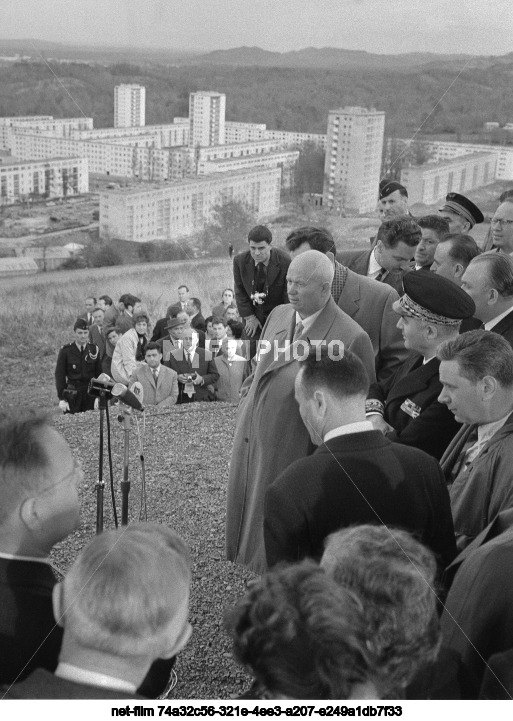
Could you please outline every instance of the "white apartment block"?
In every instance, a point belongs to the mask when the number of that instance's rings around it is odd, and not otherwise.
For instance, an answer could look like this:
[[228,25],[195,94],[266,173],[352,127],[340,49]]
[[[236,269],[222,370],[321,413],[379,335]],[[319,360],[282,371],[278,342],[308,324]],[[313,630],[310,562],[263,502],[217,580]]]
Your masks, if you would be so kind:
[[202,91],[189,94],[189,121],[190,125],[189,136],[189,143],[190,147],[221,145],[225,143],[225,120],[226,98],[224,94],[211,91]]
[[323,191],[323,206],[352,214],[363,214],[373,212],[376,207],[379,183],[384,132],[385,115],[383,111],[370,110],[360,107],[347,107],[330,111],[328,118],[327,146],[325,164],[325,179]]
[[93,128],[93,118],[54,118],[51,116],[26,116],[22,117],[6,117],[0,118],[0,149],[9,149],[12,136],[13,128],[23,128],[32,133],[47,133],[55,136],[66,137],[72,136],[74,132]]
[[266,139],[266,124],[247,123],[231,121],[225,121],[225,137],[226,143],[246,143]]
[[88,192],[89,188],[88,164],[86,158],[48,158],[40,161],[34,160],[27,161],[17,160],[6,161],[0,164],[0,203],[5,204],[10,204],[21,200],[38,197],[52,198],[57,197],[66,197]]
[[260,219],[278,212],[280,201],[281,170],[277,168],[267,169],[259,168],[226,174],[217,174],[201,177],[188,178],[161,186],[142,186],[105,191],[100,194],[100,237],[105,240],[116,238],[140,242],[175,239],[188,236],[200,230],[210,221],[213,208],[220,203],[232,200],[240,201],[253,208]]
[[169,147],[184,146],[188,145],[189,131],[189,124],[187,120],[187,123],[175,123],[152,125],[148,125],[143,127],[121,128],[106,128],[75,131],[71,133],[73,138],[87,140],[96,140],[108,142],[121,142],[126,139],[128,143],[137,138],[148,139],[155,144],[155,147],[162,148]]
[[327,135],[311,133],[289,131],[273,130],[266,130],[266,138],[280,142],[282,146],[300,147],[306,143],[312,143],[316,145],[321,149],[325,150],[327,146]]
[[235,157],[220,158],[216,159],[200,160],[197,166],[197,173],[199,176],[217,173],[229,172],[260,167],[263,168],[269,168],[278,167],[282,169],[282,189],[289,189],[293,183],[295,166],[299,157],[299,151],[277,151],[263,153],[252,155],[242,155]]
[[245,123],[241,122],[226,121],[225,126],[226,143],[244,143],[261,140],[269,140],[278,142],[281,147],[298,147],[308,142],[312,142],[322,149],[326,149],[327,136],[322,134],[309,133],[277,130],[270,130],[266,128],[266,124]]
[[145,105],[146,91],[145,87],[135,84],[123,84],[114,87],[114,127],[139,127],[145,125]]
[[[476,153],[493,153],[497,155],[496,180],[513,180],[513,146],[496,145],[475,143],[463,143],[448,141],[424,141],[415,141],[423,144],[433,154],[431,159],[435,162],[441,162],[465,155]],[[409,145],[412,141],[400,138],[400,142]]]
[[421,203],[429,205],[442,200],[450,192],[464,193],[494,182],[496,175],[497,155],[493,153],[474,153],[438,163],[427,163],[420,166],[404,167],[401,172],[401,182],[407,189],[410,203]]

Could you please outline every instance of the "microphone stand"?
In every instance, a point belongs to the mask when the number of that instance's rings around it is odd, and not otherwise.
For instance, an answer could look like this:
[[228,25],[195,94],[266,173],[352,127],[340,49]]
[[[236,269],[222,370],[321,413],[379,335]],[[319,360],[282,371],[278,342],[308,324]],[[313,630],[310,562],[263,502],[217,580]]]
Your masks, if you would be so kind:
[[130,486],[129,475],[129,438],[131,423],[131,408],[123,408],[123,412],[118,416],[118,420],[123,424],[124,434],[124,454],[123,479],[120,484],[121,488],[121,525],[125,526],[128,525],[128,510]]
[[99,448],[99,463],[98,480],[96,486],[96,498],[97,502],[96,523],[96,533],[97,535],[103,532],[104,520],[104,492],[105,484],[103,480],[103,467],[104,445],[104,417],[107,401],[106,397],[107,389],[99,392],[100,427]]

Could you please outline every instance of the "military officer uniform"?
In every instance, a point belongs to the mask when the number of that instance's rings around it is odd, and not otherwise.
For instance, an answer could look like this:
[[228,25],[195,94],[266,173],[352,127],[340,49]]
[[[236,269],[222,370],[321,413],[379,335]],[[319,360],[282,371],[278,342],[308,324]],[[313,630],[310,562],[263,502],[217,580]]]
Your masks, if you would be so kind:
[[[376,413],[382,415],[384,419],[394,430],[387,433],[387,437],[392,441],[414,446],[439,459],[460,427],[449,408],[437,400],[442,388],[439,378],[439,360],[436,356],[425,358],[414,350],[392,377],[381,383],[376,383],[371,386],[366,404],[367,415]],[[397,314],[418,318],[435,325],[460,327],[462,319],[472,317],[475,311],[475,304],[468,294],[452,282],[434,273],[410,273],[404,276],[405,295],[393,304],[393,309]]]
[[69,402],[70,413],[76,413],[94,409],[95,398],[87,395],[87,388],[90,380],[100,375],[102,371],[99,348],[95,344],[87,342],[81,350],[75,341],[63,346],[59,352],[55,373],[56,386],[59,399]]

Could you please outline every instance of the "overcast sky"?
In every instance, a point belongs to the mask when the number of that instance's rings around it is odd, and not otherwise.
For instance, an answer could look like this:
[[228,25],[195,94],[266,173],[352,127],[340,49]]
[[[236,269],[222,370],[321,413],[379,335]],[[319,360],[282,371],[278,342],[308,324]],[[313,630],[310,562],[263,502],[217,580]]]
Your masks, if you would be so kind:
[[367,0],[2,0],[0,11],[0,38],[29,38],[81,44],[133,45],[198,50],[221,49],[249,45],[280,52],[311,46],[317,47],[330,46],[388,54],[414,51],[453,52],[481,55],[498,55],[513,52],[513,0]]

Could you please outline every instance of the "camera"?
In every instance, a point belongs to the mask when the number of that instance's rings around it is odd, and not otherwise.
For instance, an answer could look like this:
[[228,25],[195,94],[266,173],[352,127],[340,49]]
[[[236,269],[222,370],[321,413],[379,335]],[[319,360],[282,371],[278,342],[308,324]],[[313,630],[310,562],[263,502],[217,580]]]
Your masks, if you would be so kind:
[[188,382],[192,382],[194,378],[194,376],[192,375],[186,375],[186,378]]
[[99,397],[108,399],[112,398],[112,389],[115,385],[111,378],[105,374],[101,374],[98,378],[94,378],[90,380],[87,391],[89,396],[95,397]]

